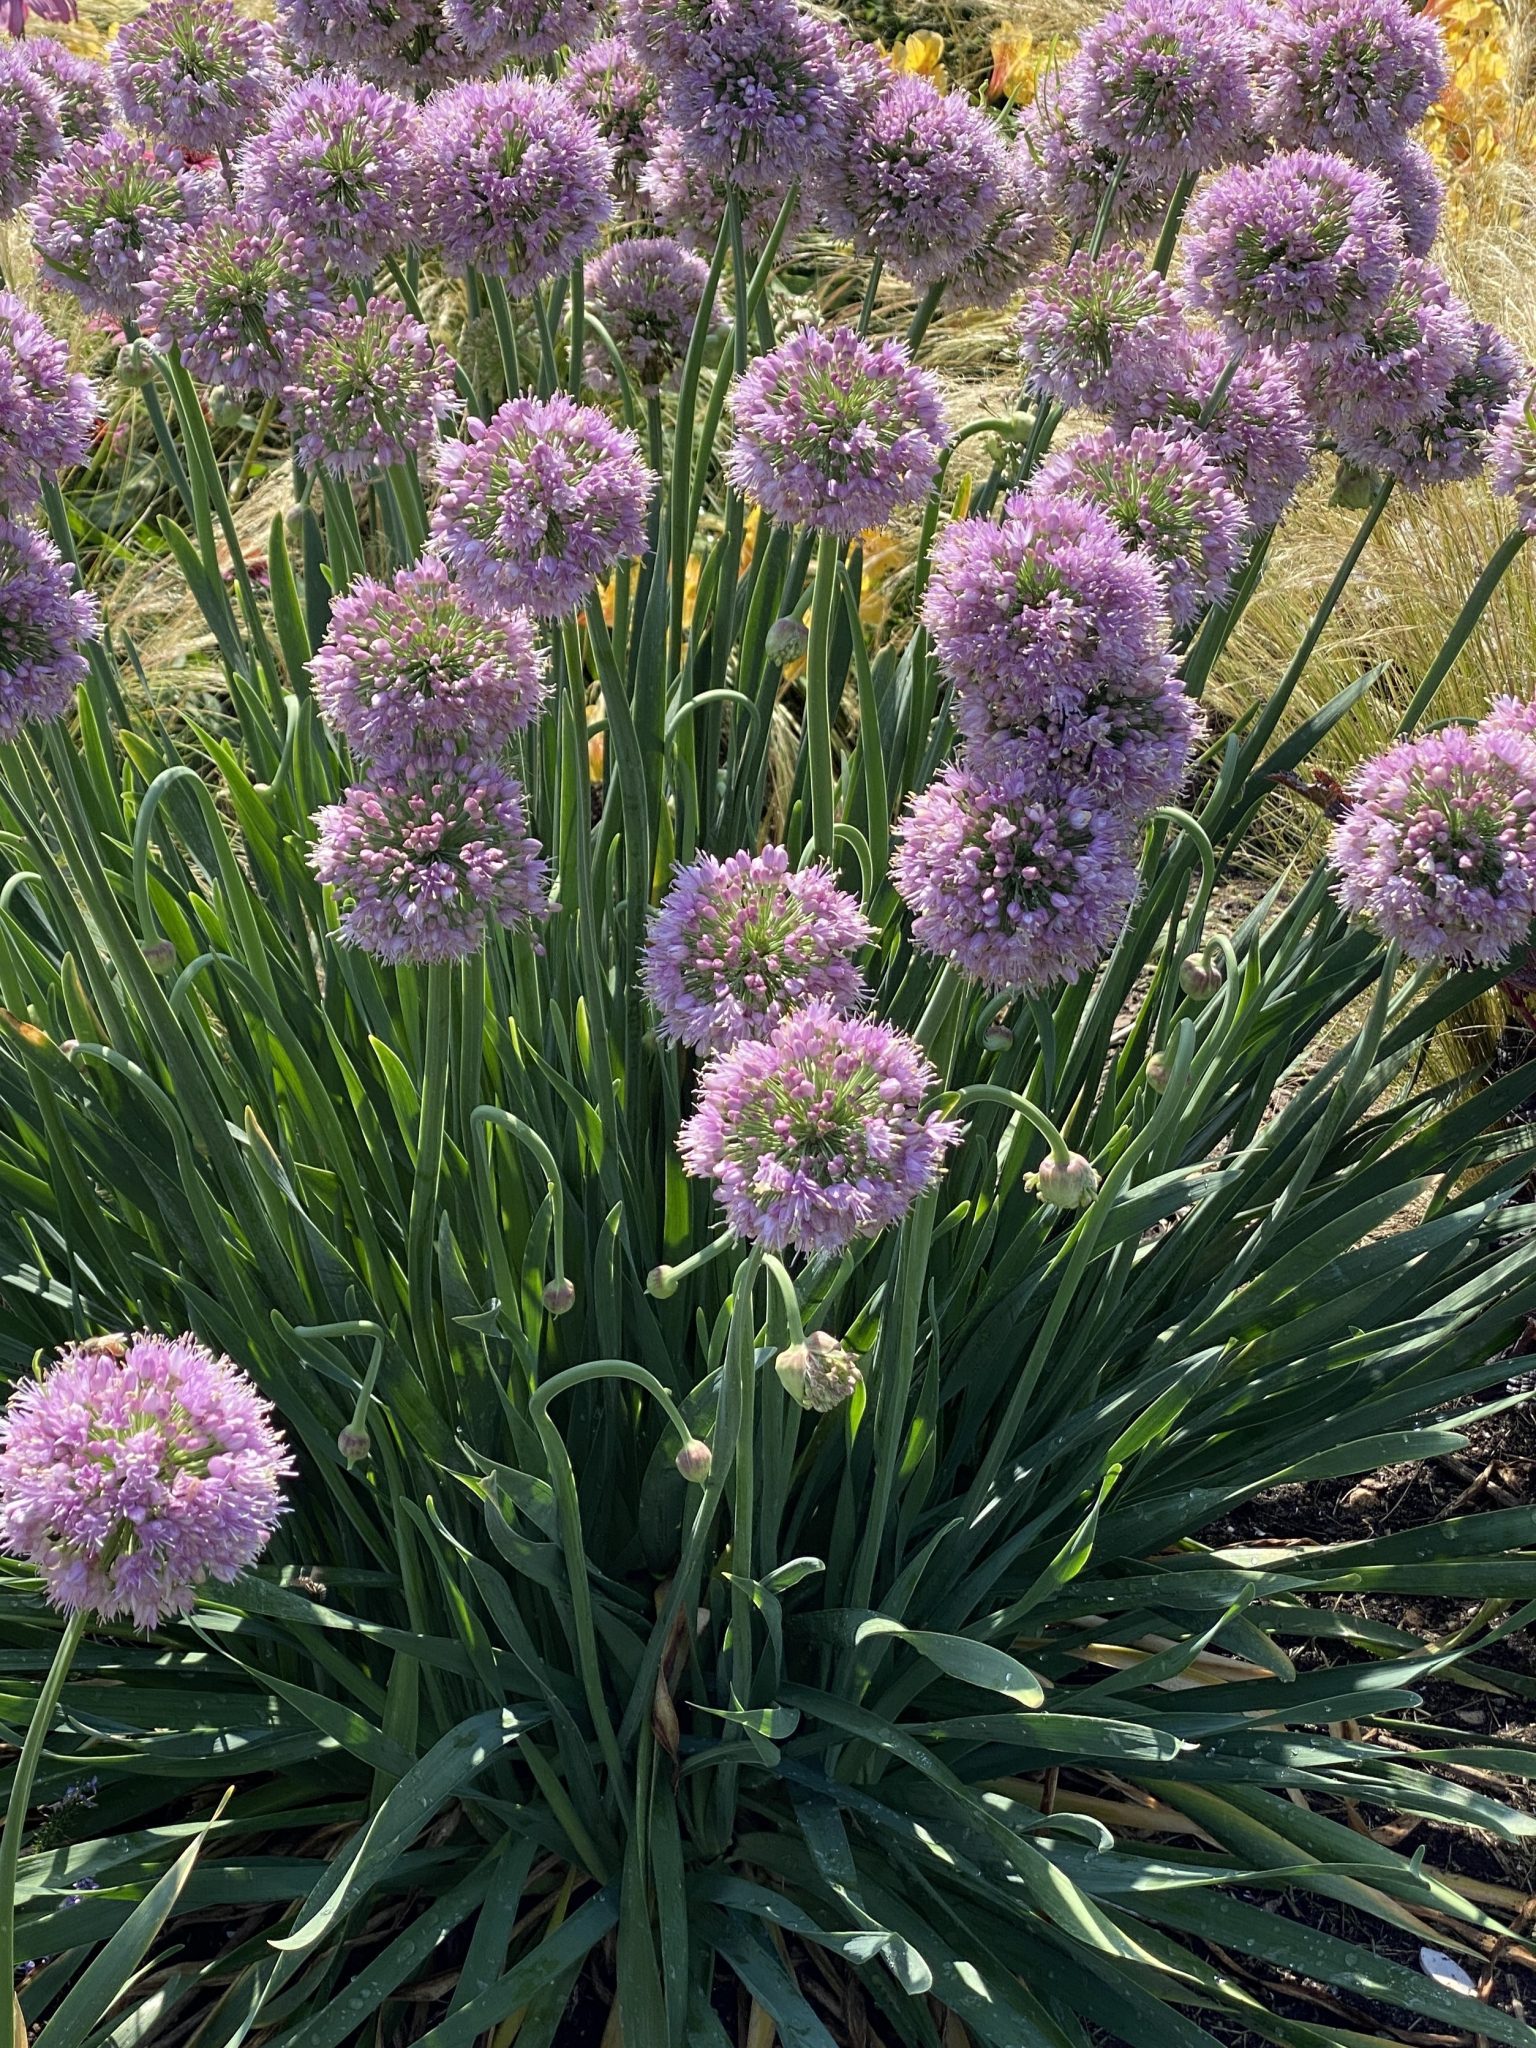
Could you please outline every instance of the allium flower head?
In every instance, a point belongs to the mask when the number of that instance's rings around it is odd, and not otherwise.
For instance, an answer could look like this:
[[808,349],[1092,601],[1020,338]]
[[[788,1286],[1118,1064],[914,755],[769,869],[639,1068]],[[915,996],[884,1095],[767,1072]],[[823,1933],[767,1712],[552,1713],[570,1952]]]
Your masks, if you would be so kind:
[[814,1413],[830,1413],[847,1401],[862,1383],[862,1374],[854,1353],[840,1340],[826,1330],[812,1330],[800,1344],[787,1347],[775,1359],[775,1371],[786,1392],[800,1406]]
[[606,37],[575,53],[563,74],[561,83],[576,105],[593,120],[612,153],[614,189],[626,203],[632,204],[639,187],[640,176],[655,150],[660,130],[661,82],[624,37]]
[[1171,618],[1176,629],[1188,627],[1205,606],[1221,600],[1240,562],[1248,525],[1246,513],[1217,467],[1189,438],[1154,427],[1138,427],[1123,435],[1112,428],[1087,436],[1046,459],[1031,488],[1049,499],[1071,494],[1107,512],[1130,547],[1145,554],[1163,574]]
[[735,196],[746,251],[753,253],[765,248],[789,196],[791,208],[779,249],[791,249],[808,217],[808,209],[797,188],[788,196],[773,186],[753,187],[733,186],[700,157],[687,134],[667,122],[657,129],[654,147],[639,176],[639,204],[666,232],[691,249],[713,254],[729,197]]
[[138,291],[170,235],[207,211],[214,192],[209,178],[179,171],[156,155],[147,143],[113,131],[89,145],[78,144],[44,173],[33,218],[33,239],[49,280],[74,294],[86,308],[126,324],[138,318]]
[[455,269],[471,266],[504,279],[515,293],[526,293],[564,270],[594,247],[611,213],[611,155],[595,124],[560,88],[532,77],[507,76],[486,84],[470,83],[449,89],[429,100],[421,115],[421,205],[425,237]]
[[980,244],[944,277],[946,305],[956,307],[998,308],[1012,299],[1053,249],[1055,226],[1046,195],[1042,170],[1027,145],[1020,140],[1009,147],[1003,168],[1000,201],[994,217]]
[[1371,166],[1386,183],[1395,215],[1401,227],[1408,256],[1426,258],[1436,242],[1442,216],[1444,188],[1440,173],[1428,149],[1414,137],[1404,137],[1389,150],[1372,160]]
[[1255,132],[1249,41],[1239,15],[1219,0],[1125,0],[1086,31],[1074,68],[1077,118],[1085,137],[1124,158],[1147,157],[1174,175],[1208,169],[1245,153]]
[[858,1009],[867,991],[851,958],[871,937],[871,929],[854,899],[839,888],[827,867],[817,864],[791,872],[783,847],[772,845],[756,856],[742,851],[724,860],[706,854],[678,871],[651,925],[644,961],[645,988],[665,1038],[704,1052],[722,1051],[742,1038],[767,1039],[785,1014],[814,1000],[840,1012]]
[[1495,697],[1478,729],[1483,735],[1503,735],[1536,742],[1536,700],[1503,694]]
[[193,151],[230,150],[261,124],[282,82],[274,33],[266,23],[246,18],[227,0],[151,0],[150,6],[123,26],[112,47],[111,70],[123,113],[130,124],[179,149]]
[[1425,262],[1409,259],[1384,309],[1350,338],[1308,351],[1308,378],[1313,411],[1347,462],[1392,476],[1411,487],[1466,479],[1481,467],[1487,436],[1500,407],[1506,403],[1518,368],[1512,350],[1450,291],[1442,275]]
[[546,696],[546,677],[531,618],[525,612],[486,608],[454,582],[445,564],[429,556],[396,574],[390,584],[364,577],[334,602],[326,639],[310,666],[320,712],[358,757],[396,761],[436,741],[491,757],[534,717]]
[[9,292],[0,292],[0,502],[16,510],[31,507],[39,496],[39,472],[52,476],[85,460],[97,414],[96,394],[88,380],[70,369],[68,344],[51,332],[25,302]]
[[1335,831],[1329,857],[1337,873],[1336,892],[1345,910],[1366,918],[1412,960],[1495,966],[1526,940],[1536,908],[1536,744],[1517,731],[1484,727],[1475,733],[1453,727],[1400,743],[1359,770],[1351,786],[1352,807]]
[[956,719],[963,732],[975,735],[1026,729],[1051,709],[1058,691],[1132,693],[1155,684],[1168,670],[1169,617],[1158,573],[1144,555],[1133,555],[1106,513],[1082,500],[1031,493],[1009,500],[1003,520],[966,519],[950,526],[935,546],[924,615],[941,664],[957,688]]
[[70,1346],[41,1378],[17,1386],[0,1421],[0,1542],[41,1571],[49,1600],[66,1611],[89,1611],[104,1620],[126,1617],[145,1630],[191,1610],[202,1583],[233,1581],[261,1555],[284,1508],[280,1481],[294,1469],[271,1420],[271,1405],[227,1358],[217,1357],[193,1338],[139,1334],[126,1341]]
[[478,65],[498,64],[509,59],[524,63],[538,62],[568,47],[577,48],[594,38],[603,12],[596,0],[442,0],[445,25],[465,52]]
[[316,312],[295,335],[288,350],[288,379],[282,393],[299,460],[310,468],[324,467],[334,475],[361,477],[426,453],[436,442],[439,423],[454,405],[453,365],[434,344],[428,330],[392,298],[374,297],[363,310],[350,306]]
[[1450,77],[1442,30],[1431,16],[1399,0],[1280,0],[1264,11],[1258,67],[1263,123],[1280,147],[1334,150],[1367,162],[1382,154],[1426,114]]
[[633,434],[612,424],[601,411],[558,394],[547,400],[524,398],[509,401],[488,422],[468,421],[469,440],[444,445],[438,460],[440,496],[432,521],[433,544],[469,591],[484,604],[526,608],[541,618],[569,615],[620,560],[644,553],[645,515],[654,482]]
[[1085,691],[1062,685],[1043,693],[1040,709],[1026,725],[997,726],[984,701],[968,693],[956,708],[967,741],[966,764],[985,782],[1015,773],[1037,788],[1053,783],[1077,790],[1088,805],[1134,823],[1143,819],[1157,806],[1178,798],[1201,727],[1198,707],[1184,690],[1171,650],[1160,666],[1153,664],[1133,682],[1114,678]]
[[481,950],[490,931],[546,915],[547,866],[537,841],[529,835],[523,792],[513,776],[475,756],[425,748],[416,758],[383,772],[370,785],[349,787],[340,803],[320,810],[311,861],[317,876],[349,904],[338,922],[341,939],[389,963],[440,963],[467,957]]
[[1094,965],[1117,937],[1136,892],[1137,873],[1123,820],[1082,790],[1006,768],[987,780],[961,761],[913,799],[899,829],[891,870],[897,889],[914,912],[913,943],[992,988],[1016,987],[1035,993],[1070,980]]
[[1095,258],[1082,251],[1038,274],[1021,310],[1016,328],[1027,385],[1064,405],[1116,408],[1138,402],[1164,388],[1184,326],[1167,283],[1133,250],[1114,250]]
[[908,284],[926,288],[969,259],[992,228],[1004,196],[1008,152],[995,124],[959,92],[941,93],[926,79],[911,73],[893,75],[879,92],[849,110],[844,123],[846,137],[839,155],[832,209],[837,224],[849,228],[860,254],[880,258]]
[[1253,526],[1262,529],[1276,524],[1307,477],[1313,460],[1315,436],[1304,400],[1286,358],[1267,348],[1246,349],[1233,367],[1230,345],[1207,331],[1190,329],[1176,357],[1172,389],[1161,402],[1155,398],[1117,411],[1118,425],[1157,425],[1189,437],[1216,466],[1243,505]]
[[825,332],[808,326],[750,365],[730,398],[736,437],[726,466],[734,484],[776,518],[849,537],[885,523],[897,510],[922,501],[933,485],[946,432],[937,387],[896,340],[869,343],[846,327]]
[[[670,237],[642,237],[613,243],[594,263],[587,279],[588,300],[614,343],[634,387],[646,397],[655,396],[672,383],[686,353],[702,304],[709,271],[702,258]],[[606,350],[595,343],[590,352],[589,380],[601,390],[616,382]]]
[[620,13],[630,41],[663,80],[670,120],[684,132],[707,169],[752,187],[780,187],[816,168],[841,116],[835,45],[826,24],[791,0],[627,0]]
[[280,214],[303,243],[307,261],[316,269],[327,262],[348,277],[371,278],[380,259],[403,248],[412,239],[420,176],[415,149],[416,111],[396,96],[342,73],[323,73],[297,83],[280,99],[264,132],[245,146],[239,168],[241,198],[251,212]]
[[1338,156],[1299,149],[1253,166],[1234,166],[1220,173],[1192,202],[1187,223],[1186,293],[1191,304],[1217,316],[1232,334],[1280,345],[1292,340],[1319,340],[1351,332],[1385,304],[1405,254],[1404,236],[1384,179]]
[[53,89],[16,44],[0,44],[0,218],[7,218],[33,197],[45,167],[63,154],[66,146],[61,101]]
[[1148,241],[1160,228],[1177,183],[1177,177],[1163,161],[1139,152],[1126,159],[1084,134],[1080,117],[1081,79],[1073,61],[1055,94],[1025,111],[1019,123],[1020,142],[1038,164],[1049,212],[1072,241],[1085,242],[1094,232],[1107,206],[1104,243]]
[[53,91],[58,105],[58,116],[65,143],[93,142],[112,124],[115,109],[107,66],[78,54],[54,36],[31,35],[18,47],[31,69]]
[[939,1080],[916,1042],[887,1024],[845,1017],[827,1003],[813,1003],[786,1016],[766,1041],[743,1040],[710,1060],[699,1077],[697,1107],[679,1135],[679,1152],[689,1173],[712,1179],[730,1230],[771,1250],[833,1254],[898,1222],[940,1174],[945,1153],[960,1135],[959,1126],[921,1108]]
[[466,58],[448,29],[438,0],[278,0],[278,19],[284,33],[301,55],[318,65],[343,66],[374,82],[414,93],[451,82],[462,75]]
[[300,243],[280,215],[247,216],[221,208],[170,237],[163,246],[142,292],[141,325],[159,350],[178,348],[193,376],[235,391],[279,397],[288,378],[286,346],[297,329],[325,303],[309,277]]
[[1489,478],[1494,495],[1511,499],[1517,525],[1528,533],[1536,533],[1536,388],[1528,380],[1523,389],[1508,401],[1494,422],[1488,456]]
[[50,721],[69,709],[88,668],[79,643],[95,636],[99,620],[94,599],[73,587],[73,574],[50,539],[25,525],[0,516],[0,740],[11,740],[25,723]]

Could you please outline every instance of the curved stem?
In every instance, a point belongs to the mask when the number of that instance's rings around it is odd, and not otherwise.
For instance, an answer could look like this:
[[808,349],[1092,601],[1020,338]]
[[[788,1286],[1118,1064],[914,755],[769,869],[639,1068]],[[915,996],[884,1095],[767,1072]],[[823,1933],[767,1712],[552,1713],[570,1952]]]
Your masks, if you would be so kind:
[[964,1109],[986,1103],[1008,1108],[1029,1122],[1050,1147],[1053,1160],[1059,1165],[1065,1165],[1070,1157],[1070,1147],[1054,1121],[1039,1107],[1017,1092],[992,1083],[972,1083],[945,1099],[946,1104],[955,1109]]
[[558,1164],[549,1146],[534,1129],[512,1113],[496,1105],[482,1104],[472,1110],[469,1121],[473,1130],[493,1126],[507,1130],[535,1159],[545,1174],[551,1206],[551,1242],[555,1279],[565,1279],[564,1243],[565,1191]]

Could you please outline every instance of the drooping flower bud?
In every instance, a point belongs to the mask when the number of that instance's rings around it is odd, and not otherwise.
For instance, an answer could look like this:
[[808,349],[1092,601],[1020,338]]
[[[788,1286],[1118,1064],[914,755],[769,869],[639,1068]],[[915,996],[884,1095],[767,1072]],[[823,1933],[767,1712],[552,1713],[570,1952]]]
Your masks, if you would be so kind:
[[1185,995],[1196,1002],[1205,1002],[1222,986],[1223,974],[1219,959],[1208,952],[1188,955],[1181,963],[1179,970],[1179,984]]
[[371,1440],[367,1431],[349,1424],[340,1431],[337,1438],[337,1448],[349,1465],[368,1459],[371,1453]]
[[573,1307],[575,1300],[575,1289],[573,1283],[566,1276],[559,1276],[549,1281],[542,1290],[542,1301],[546,1312],[552,1316],[563,1316]]
[[800,1406],[818,1413],[830,1412],[849,1398],[862,1382],[862,1375],[854,1355],[841,1340],[823,1330],[811,1331],[803,1343],[787,1347],[775,1359],[775,1370],[787,1394]]
[[1099,1188],[1101,1179],[1090,1161],[1080,1154],[1072,1152],[1063,1160],[1058,1161],[1053,1154],[1047,1156],[1036,1173],[1027,1177],[1026,1183],[1046,1205],[1067,1210],[1075,1210],[1090,1205]]
[[765,645],[768,660],[780,666],[804,657],[809,643],[809,631],[803,620],[795,616],[787,615],[776,619],[768,629]]
[[673,1266],[666,1264],[658,1264],[648,1273],[645,1285],[647,1294],[655,1299],[664,1300],[672,1298],[677,1291],[678,1283]]
[[1152,1055],[1147,1061],[1145,1074],[1148,1084],[1155,1092],[1162,1094],[1166,1090],[1172,1077],[1173,1066],[1171,1061],[1165,1053],[1158,1052]]
[[694,1484],[703,1484],[709,1477],[712,1467],[712,1451],[707,1443],[697,1438],[690,1438],[682,1445],[675,1458],[675,1467],[684,1480]]

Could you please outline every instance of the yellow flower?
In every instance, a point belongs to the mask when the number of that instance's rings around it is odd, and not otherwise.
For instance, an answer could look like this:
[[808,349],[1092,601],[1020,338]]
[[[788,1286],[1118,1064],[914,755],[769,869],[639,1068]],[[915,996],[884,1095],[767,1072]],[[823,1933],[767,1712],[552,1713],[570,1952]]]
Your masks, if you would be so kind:
[[896,41],[885,53],[893,68],[900,72],[927,78],[940,90],[947,90],[948,74],[943,62],[944,36],[931,30],[916,30]]
[[1042,77],[1072,54],[1072,39],[1053,35],[1037,40],[1022,23],[1007,19],[994,30],[991,40],[992,69],[985,96],[994,103],[1030,104],[1034,100]]

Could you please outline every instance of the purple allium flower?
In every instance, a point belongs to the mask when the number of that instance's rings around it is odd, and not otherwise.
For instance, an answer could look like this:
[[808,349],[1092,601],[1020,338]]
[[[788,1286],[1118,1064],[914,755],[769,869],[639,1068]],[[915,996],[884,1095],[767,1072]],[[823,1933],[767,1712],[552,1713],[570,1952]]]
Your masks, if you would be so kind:
[[105,1620],[128,1617],[145,1630],[191,1610],[200,1584],[233,1581],[261,1555],[285,1506],[280,1482],[294,1470],[265,1400],[242,1371],[192,1338],[144,1334],[67,1347],[43,1377],[19,1384],[0,1419],[0,1541],[42,1573],[49,1600],[66,1611],[88,1611]]
[[899,828],[890,872],[897,889],[914,913],[913,943],[992,988],[1016,987],[1034,993],[1074,979],[1097,962],[1117,938],[1136,892],[1137,873],[1124,820],[1051,774],[1041,781],[1018,770],[1003,770],[988,780],[961,761],[913,799]]
[[[613,243],[597,260],[588,276],[588,301],[609,334],[637,391],[648,397],[657,395],[673,381],[685,355],[702,306],[710,268],[699,256],[671,238],[644,237]],[[589,381],[598,389],[611,388],[616,381],[607,351],[598,343],[590,349]]]
[[155,0],[121,29],[111,51],[112,75],[126,121],[177,148],[192,151],[230,150],[261,125],[282,81],[274,33],[267,24],[241,16],[229,0]]
[[841,113],[835,45],[827,25],[790,0],[629,0],[620,11],[629,40],[663,80],[670,120],[683,131],[708,171],[748,186],[782,188],[815,167],[833,138]]
[[1111,428],[1089,435],[1047,458],[1030,489],[1049,500],[1070,494],[1098,507],[1110,517],[1129,546],[1152,560],[1163,576],[1174,628],[1186,629],[1207,605],[1220,601],[1240,563],[1248,528],[1247,515],[1217,466],[1188,437],[1153,427],[1138,427],[1123,435]]
[[602,412],[558,394],[548,400],[521,398],[507,402],[489,422],[467,421],[468,440],[444,445],[437,461],[441,495],[432,520],[433,544],[475,598],[486,604],[526,608],[541,618],[560,618],[573,612],[620,560],[642,554],[646,545],[645,513],[655,481],[632,433],[611,423]]
[[1139,253],[1129,248],[1093,257],[1082,251],[1039,273],[1022,307],[1016,328],[1027,383],[1033,390],[1066,405],[1118,408],[1136,404],[1165,389],[1184,329],[1174,296],[1162,276],[1147,268]]
[[1502,693],[1493,699],[1486,716],[1477,730],[1485,734],[1508,735],[1536,743],[1536,701]]
[[1359,769],[1351,786],[1351,808],[1334,833],[1329,857],[1337,873],[1336,893],[1345,910],[1368,919],[1412,960],[1496,965],[1526,940],[1536,908],[1536,744],[1515,730],[1450,728],[1400,743]]
[[31,35],[19,47],[29,67],[53,92],[58,103],[60,124],[65,143],[94,142],[114,121],[114,104],[107,66],[77,54],[56,37]]
[[297,330],[326,304],[308,273],[299,242],[281,215],[253,216],[220,209],[165,241],[142,292],[141,325],[156,347],[167,352],[176,347],[194,376],[239,392],[255,392],[264,397],[280,396],[288,379],[287,345]]
[[[688,247],[713,254],[730,192],[734,190],[746,249],[753,253],[765,247],[776,225],[787,195],[772,187],[730,187],[693,149],[689,136],[666,123],[658,129],[653,150],[639,177],[640,202],[666,232]],[[791,247],[805,223],[808,209],[796,190],[780,249]]]
[[66,147],[61,100],[38,68],[32,65],[17,44],[0,44],[0,218],[8,218],[35,195],[45,167],[62,156]]
[[784,848],[772,844],[757,856],[742,851],[722,861],[708,853],[677,871],[651,925],[643,966],[645,987],[664,1038],[707,1053],[721,1051],[743,1038],[766,1039],[786,1014],[815,1000],[840,1013],[859,1008],[868,992],[851,958],[873,934],[856,901],[837,886],[830,870],[820,863],[791,872]]
[[736,434],[726,467],[733,484],[777,519],[849,537],[885,523],[896,511],[924,500],[934,482],[946,432],[937,385],[914,365],[904,345],[891,339],[871,344],[846,327],[825,332],[807,326],[752,364],[736,384],[730,401]]
[[1428,256],[1438,235],[1442,211],[1444,186],[1435,162],[1427,148],[1414,137],[1404,137],[1390,150],[1373,160],[1371,166],[1386,183],[1394,210],[1402,229],[1407,255],[1419,258]]
[[0,740],[11,740],[25,723],[51,721],[69,709],[88,668],[79,643],[95,637],[99,622],[95,599],[74,587],[73,574],[47,535],[0,516]]
[[1536,533],[1536,387],[1527,380],[1522,390],[1508,401],[1494,422],[1488,456],[1489,479],[1494,495],[1511,499],[1517,524],[1526,533]]
[[526,612],[485,607],[454,582],[445,564],[429,556],[397,573],[390,584],[363,577],[333,604],[327,637],[310,666],[320,713],[359,757],[397,761],[431,743],[445,743],[491,757],[535,717],[548,687],[532,621]]
[[601,22],[602,10],[598,0],[442,0],[446,25],[470,58],[480,65],[498,64],[509,59],[527,63],[550,57],[565,48],[577,48],[593,39]]
[[348,277],[371,278],[380,259],[403,248],[411,240],[420,184],[415,110],[396,96],[341,73],[324,73],[297,83],[279,102],[265,131],[248,143],[239,161],[242,202],[255,213],[280,213],[303,242],[308,263],[317,268],[328,263]]
[[283,400],[299,461],[311,468],[323,467],[334,475],[363,477],[425,453],[436,441],[439,423],[455,404],[454,365],[434,343],[428,330],[392,298],[374,297],[363,310],[348,306],[314,312],[289,343]]
[[881,90],[847,109],[830,210],[836,224],[849,230],[861,255],[878,256],[909,285],[932,286],[977,251],[994,223],[1005,192],[1007,150],[995,122],[960,93],[940,93],[927,79],[911,74],[892,74]]
[[88,311],[101,312],[125,325],[137,319],[139,289],[169,237],[186,224],[202,217],[214,195],[211,180],[199,174],[180,172],[158,157],[147,143],[113,131],[91,145],[78,144],[44,173],[33,218],[33,239],[49,280],[74,294]]
[[1145,557],[1132,554],[1106,513],[1084,501],[1029,494],[1009,499],[1002,522],[973,518],[954,523],[937,540],[924,614],[940,663],[957,688],[956,723],[972,736],[1027,729],[1050,711],[1058,691],[1074,691],[1089,699],[1101,691],[1129,694],[1155,687],[1168,670],[1169,617],[1158,573]]
[[1219,0],[1124,0],[1085,33],[1074,68],[1076,117],[1086,138],[1121,157],[1150,159],[1159,172],[1175,176],[1206,170],[1247,152],[1255,131],[1249,39],[1240,15]]
[[1186,293],[1191,304],[1212,312],[1234,334],[1281,345],[1291,340],[1319,340],[1351,332],[1384,305],[1405,255],[1404,239],[1385,180],[1343,157],[1301,150],[1221,172],[1193,201],[1187,223]]
[[939,1081],[917,1042],[884,1023],[846,1017],[828,1003],[815,1002],[786,1016],[766,1041],[743,1040],[710,1060],[699,1077],[696,1109],[679,1134],[679,1150],[687,1172],[711,1180],[731,1231],[775,1251],[833,1254],[898,1222],[940,1175],[946,1150],[960,1137],[960,1126],[921,1108]]
[[340,803],[320,810],[311,861],[318,877],[351,903],[338,921],[341,939],[391,964],[449,962],[477,953],[491,931],[547,915],[547,864],[537,841],[529,835],[523,791],[512,775],[474,755],[456,755],[451,748],[429,749],[385,772],[375,784],[349,787]]
[[1487,437],[1497,412],[1507,401],[1519,368],[1511,349],[1452,293],[1441,275],[1426,262],[1409,259],[1385,308],[1350,338],[1308,350],[1308,380],[1314,413],[1348,463],[1387,474],[1412,487],[1467,479],[1481,467]]
[[1014,772],[1038,788],[1051,784],[1075,788],[1091,806],[1137,823],[1157,806],[1178,798],[1202,724],[1196,703],[1186,695],[1171,651],[1161,667],[1153,666],[1133,683],[1103,682],[1089,692],[1060,685],[1046,693],[1043,706],[1029,723],[1009,728],[993,725],[984,704],[969,696],[963,701],[967,764],[982,780],[995,781]]
[[945,273],[945,303],[951,306],[994,309],[1008,303],[1051,252],[1055,237],[1055,227],[1044,189],[1043,174],[1033,154],[1022,141],[1009,147],[1003,169],[1000,201],[996,214],[981,243],[953,270]]
[[612,211],[610,153],[594,123],[558,87],[537,79],[510,75],[486,84],[469,83],[438,94],[423,109],[420,123],[424,236],[455,267],[473,266],[506,280],[516,294],[531,291],[594,247]]
[[16,295],[0,291],[0,502],[14,509],[27,509],[39,496],[39,472],[52,476],[85,460],[97,414],[97,397],[88,379],[70,370],[68,346]]
[[1262,123],[1280,147],[1334,150],[1367,162],[1382,154],[1426,114],[1450,77],[1443,36],[1435,20],[1400,0],[1281,0],[1264,10],[1257,65]]
[[1050,213],[1074,242],[1086,242],[1093,233],[1107,204],[1106,243],[1148,240],[1158,232],[1173,195],[1176,179],[1160,161],[1137,154],[1128,159],[1092,142],[1082,131],[1079,112],[1080,86],[1073,66],[1052,98],[1025,110],[1019,124],[1020,141],[1038,164]]
[[593,119],[612,153],[614,190],[627,204],[632,204],[639,188],[639,179],[656,146],[660,130],[660,81],[623,37],[605,37],[574,54],[562,76],[562,85],[578,107]]
[[1311,470],[1315,438],[1307,409],[1286,358],[1265,348],[1243,350],[1233,368],[1231,344],[1210,333],[1191,329],[1175,361],[1176,386],[1165,400],[1121,409],[1116,416],[1119,426],[1156,425],[1188,436],[1217,467],[1243,504],[1254,528],[1276,525]]
[[298,52],[317,65],[346,67],[375,83],[414,93],[451,82],[463,74],[465,56],[450,34],[437,0],[278,0],[278,22]]

